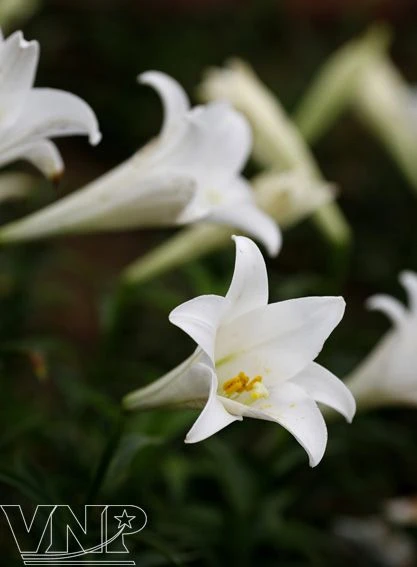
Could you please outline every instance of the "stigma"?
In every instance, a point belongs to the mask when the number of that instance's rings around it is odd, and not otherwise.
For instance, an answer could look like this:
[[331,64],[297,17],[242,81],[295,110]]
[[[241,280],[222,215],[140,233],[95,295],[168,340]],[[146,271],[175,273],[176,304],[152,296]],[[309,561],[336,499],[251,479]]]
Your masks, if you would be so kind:
[[262,376],[257,375],[252,379],[243,372],[239,372],[236,376],[224,382],[221,388],[222,390],[222,394],[230,398],[245,404],[248,405],[259,399],[268,397],[269,393],[263,382]]

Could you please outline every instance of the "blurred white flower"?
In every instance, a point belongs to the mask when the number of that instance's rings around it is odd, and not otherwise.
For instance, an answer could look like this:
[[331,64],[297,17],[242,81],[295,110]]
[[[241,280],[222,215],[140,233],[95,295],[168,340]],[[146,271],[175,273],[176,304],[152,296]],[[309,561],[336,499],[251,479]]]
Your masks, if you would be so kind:
[[253,152],[255,159],[264,166],[285,169],[301,169],[313,174],[320,173],[313,157],[298,130],[289,118],[277,98],[261,81],[247,63],[238,59],[229,60],[223,68],[210,68],[206,72],[200,87],[199,91],[203,100],[228,100],[247,117],[252,127],[254,139]]
[[355,91],[354,105],[360,117],[371,130],[381,141],[396,162],[415,190],[417,190],[417,125],[416,96],[414,90],[409,86],[388,57],[379,56],[374,58],[362,74]]
[[140,81],[154,87],[161,96],[166,111],[161,132],[157,138],[124,163],[84,188],[38,212],[3,229],[0,233],[1,241],[35,238],[62,233],[104,230],[118,230],[127,228],[178,225],[200,220],[232,226],[261,240],[271,254],[276,254],[280,246],[280,232],[275,222],[257,207],[249,184],[240,174],[251,149],[251,132],[247,121],[226,102],[218,102],[190,109],[186,94],[178,83],[163,73],[153,71],[140,75]]
[[380,57],[387,49],[390,39],[390,34],[385,25],[378,23],[371,26],[362,36],[349,41],[331,55],[314,77],[311,85],[303,96],[293,118],[303,137],[311,143],[321,137],[334,123],[344,111],[352,106],[358,84],[375,58]]
[[[253,156],[262,165],[275,170],[286,171],[297,170],[313,180],[323,182],[322,175],[311,151],[294,122],[290,119],[277,98],[260,80],[248,64],[240,60],[235,59],[230,61],[222,68],[212,68],[207,71],[200,87],[200,93],[203,100],[228,100],[247,117],[252,127],[254,137]],[[331,202],[326,204],[315,213],[314,219],[326,236],[338,246],[343,246],[350,240],[350,228],[336,203]],[[312,191],[320,184],[316,183],[309,186]]]
[[294,120],[303,136],[311,143],[323,135],[347,107],[354,109],[365,124],[381,141],[415,189],[417,189],[417,106],[415,89],[411,89],[387,55],[391,34],[385,25],[377,24],[371,26],[364,35],[346,43],[331,56],[316,76],[295,113]]
[[27,20],[41,7],[42,0],[2,0],[0,3],[0,27],[3,29],[10,29]]
[[417,498],[414,494],[414,496],[394,498],[385,502],[384,507],[384,515],[391,523],[399,525],[410,525],[417,526]]
[[381,340],[359,366],[352,373],[348,379],[348,385],[356,399],[359,408],[365,408],[377,406],[403,404],[410,405],[417,405],[417,274],[410,272],[403,272],[399,278],[409,295],[409,309],[393,297],[382,295],[371,297],[368,301],[368,306],[373,309],[379,309],[391,320],[393,327]]
[[382,567],[409,567],[415,564],[416,554],[416,548],[413,539],[410,535],[392,528],[383,518],[376,516],[358,518],[352,517],[344,517],[338,518],[334,526],[335,535],[346,540],[350,547],[355,546],[361,554],[362,559],[368,562],[369,565],[379,565]]
[[312,177],[302,170],[294,170],[280,173],[272,170],[257,175],[252,181],[255,192],[255,199],[260,208],[269,213],[279,224],[283,228],[291,226],[299,222],[334,200],[336,193],[336,189],[334,185]]
[[23,173],[6,172],[1,174],[0,175],[0,203],[11,200],[22,199],[27,197],[38,181],[31,175]]
[[152,384],[128,395],[124,400],[124,407],[130,410],[166,406],[176,406],[204,408],[185,439],[189,444],[203,440],[235,421],[250,417],[277,422],[290,431],[308,453],[311,467],[317,465],[324,453],[327,441],[326,425],[316,402],[326,404],[341,413],[350,421],[355,413],[355,401],[343,383],[327,370],[313,361],[321,350],[325,340],[342,318],[345,304],[341,297],[310,297],[268,304],[268,283],[265,263],[257,246],[247,237],[236,237],[236,262],[232,282],[225,298],[215,295],[201,296],[182,304],[171,312],[170,321],[186,332],[199,345],[193,355],[178,367]]
[[19,30],[6,39],[0,35],[0,167],[15,160],[23,159],[32,163],[47,176],[52,178],[59,177],[63,169],[63,164],[58,149],[48,138],[69,135],[88,134],[91,144],[97,144],[101,138],[95,115],[91,109],[82,99],[68,92],[46,88],[33,88],[33,84],[39,57],[39,45],[37,41],[27,42]]
[[[270,170],[258,175],[251,180],[255,200],[258,206],[275,220],[281,228],[287,228],[299,222],[325,204],[331,202],[334,197],[335,191],[331,185],[312,178],[301,171],[282,172]],[[123,281],[129,285],[141,283],[163,273],[228,245],[234,229],[206,223],[199,223],[185,228],[156,248],[151,250],[128,266],[123,273]]]

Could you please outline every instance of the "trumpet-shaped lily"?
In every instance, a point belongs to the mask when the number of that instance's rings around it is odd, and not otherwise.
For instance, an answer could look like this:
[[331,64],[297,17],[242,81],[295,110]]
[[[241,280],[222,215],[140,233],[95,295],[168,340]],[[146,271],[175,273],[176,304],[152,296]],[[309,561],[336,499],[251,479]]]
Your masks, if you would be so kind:
[[353,372],[348,380],[348,384],[356,399],[359,407],[364,408],[388,405],[417,405],[417,274],[410,272],[403,272],[399,277],[409,296],[409,310],[393,297],[382,295],[373,296],[368,301],[368,307],[382,311],[392,321],[393,327],[381,340],[362,363]]
[[268,304],[268,285],[266,267],[262,256],[256,245],[247,237],[236,237],[236,263],[232,282],[225,297],[213,295],[198,297],[179,306],[170,313],[170,321],[188,334],[199,345],[193,355],[178,367],[152,384],[128,395],[123,404],[129,410],[166,406],[177,406],[203,408],[202,412],[187,435],[186,442],[191,443],[203,440],[235,421],[250,417],[277,422],[291,432],[308,453],[311,467],[317,465],[324,453],[327,440],[326,424],[316,402],[321,402],[339,411],[350,421],[355,411],[355,401],[343,383],[327,370],[313,361],[320,351],[325,340],[342,318],[344,311],[344,300],[337,297],[310,297]]
[[0,167],[20,158],[29,161],[50,178],[60,177],[63,169],[63,163],[57,147],[48,138],[67,135],[88,134],[91,144],[99,143],[101,137],[95,115],[89,106],[80,98],[70,93],[59,90],[46,88],[33,88],[33,84],[39,57],[39,44],[35,41],[27,42],[19,30],[5,40],[0,33],[0,71],[1,75],[0,94]]
[[240,174],[251,149],[251,132],[247,121],[226,102],[217,102],[191,109],[185,93],[178,83],[164,73],[148,72],[140,76],[140,82],[153,86],[161,96],[165,111],[164,123],[158,138],[125,162],[89,185],[41,211],[2,229],[0,239],[4,241],[43,237],[63,233],[184,224],[202,219],[215,223],[231,225],[260,239],[271,254],[277,254],[280,244],[280,234],[275,222],[256,206],[250,186]]

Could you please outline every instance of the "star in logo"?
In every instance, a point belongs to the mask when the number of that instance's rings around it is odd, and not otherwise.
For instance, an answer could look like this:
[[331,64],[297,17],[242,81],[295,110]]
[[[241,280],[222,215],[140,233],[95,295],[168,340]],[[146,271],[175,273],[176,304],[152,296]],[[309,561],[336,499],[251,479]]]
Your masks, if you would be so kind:
[[126,527],[128,528],[132,528],[131,523],[133,519],[137,516],[129,516],[127,513],[126,509],[124,509],[122,515],[113,517],[119,522],[118,529]]

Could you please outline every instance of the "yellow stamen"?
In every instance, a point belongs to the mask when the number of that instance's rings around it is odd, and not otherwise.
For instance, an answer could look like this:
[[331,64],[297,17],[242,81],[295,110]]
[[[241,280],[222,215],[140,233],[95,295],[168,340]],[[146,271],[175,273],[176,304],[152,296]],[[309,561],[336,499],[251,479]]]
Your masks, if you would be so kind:
[[248,376],[243,372],[239,372],[238,375],[230,379],[223,384],[223,389],[225,393],[229,396],[238,393],[242,393],[245,389],[250,380]]
[[251,391],[255,387],[256,383],[261,383],[263,379],[262,376],[258,375],[257,375],[249,382],[245,388],[246,391]]
[[262,376],[258,375],[251,379],[243,372],[239,372],[236,376],[226,381],[222,387],[223,391],[228,397],[232,397],[234,398],[245,392],[250,392],[250,400],[255,401],[261,398],[267,397],[267,391],[262,383],[263,379]]

